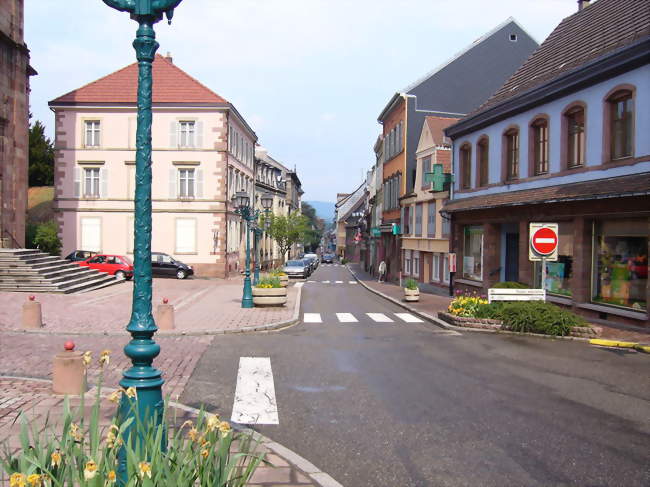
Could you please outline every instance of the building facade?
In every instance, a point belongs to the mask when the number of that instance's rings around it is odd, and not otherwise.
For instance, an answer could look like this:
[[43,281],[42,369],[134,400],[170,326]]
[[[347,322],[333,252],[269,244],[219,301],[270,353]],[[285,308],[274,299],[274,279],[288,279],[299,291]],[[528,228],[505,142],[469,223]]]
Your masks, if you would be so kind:
[[[650,293],[647,279],[650,225],[650,18],[648,3],[630,0],[599,0],[563,20],[526,63],[478,111],[446,130],[453,139],[455,183],[453,200],[444,207],[453,220],[453,248],[458,257],[457,287],[484,292],[497,281],[517,281],[548,290],[549,300],[568,307],[591,318],[648,325]],[[529,261],[529,223],[559,223],[558,261],[546,263],[546,282],[541,282],[541,263]]]
[[29,140],[29,76],[36,74],[29,64],[29,51],[24,40],[24,7],[23,0],[4,0],[0,5],[0,93],[2,97],[0,105],[0,247],[20,248],[25,246],[25,224],[27,205]]
[[[153,219],[152,250],[169,254],[193,266],[197,276],[223,277],[240,270],[243,262],[242,242],[245,235],[240,217],[234,213],[232,197],[236,191],[245,190],[254,198],[254,149],[257,137],[234,106],[180,69],[168,58],[157,55],[153,64],[152,197]],[[79,249],[126,255],[133,254],[133,201],[135,185],[135,154],[137,67],[136,63],[49,102],[56,121],[55,206],[64,254]]]

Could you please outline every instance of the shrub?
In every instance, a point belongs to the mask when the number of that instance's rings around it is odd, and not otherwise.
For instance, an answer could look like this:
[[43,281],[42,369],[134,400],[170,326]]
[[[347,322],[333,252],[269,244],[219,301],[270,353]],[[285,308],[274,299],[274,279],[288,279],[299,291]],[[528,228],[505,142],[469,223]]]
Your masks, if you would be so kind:
[[271,275],[260,278],[255,286],[257,288],[278,288],[282,287],[279,277],[269,276]]
[[36,248],[37,245],[34,241],[39,224],[29,222],[26,226],[26,235],[25,233],[26,248]]
[[340,262],[342,262],[340,263],[344,265],[346,264],[350,261],[349,260],[345,258],[342,258]]
[[409,290],[414,290],[418,289],[418,283],[415,279],[411,278],[407,278],[404,283],[404,287]]
[[44,252],[55,255],[59,255],[61,248],[61,242],[58,236],[58,224],[54,221],[50,221],[38,225],[33,242],[38,248]]
[[580,317],[570,312],[552,304],[540,301],[529,301],[525,302],[505,302],[500,305],[499,317],[503,322],[503,328],[511,331],[537,333],[558,336],[564,336],[569,334],[573,326],[585,326],[584,320]]
[[505,281],[503,282],[499,282],[493,285],[492,288],[507,289],[527,289],[531,287],[527,285],[522,283],[510,281]]
[[275,277],[286,276],[287,274],[280,268],[270,269],[269,274],[270,276]]

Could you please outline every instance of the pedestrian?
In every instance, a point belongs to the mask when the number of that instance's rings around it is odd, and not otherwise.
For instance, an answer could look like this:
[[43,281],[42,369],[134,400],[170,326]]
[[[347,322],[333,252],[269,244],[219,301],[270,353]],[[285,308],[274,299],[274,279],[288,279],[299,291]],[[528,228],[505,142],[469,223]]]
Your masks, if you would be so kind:
[[379,265],[378,270],[379,275],[378,280],[378,282],[384,282],[385,280],[386,269],[386,265],[385,261],[382,260]]

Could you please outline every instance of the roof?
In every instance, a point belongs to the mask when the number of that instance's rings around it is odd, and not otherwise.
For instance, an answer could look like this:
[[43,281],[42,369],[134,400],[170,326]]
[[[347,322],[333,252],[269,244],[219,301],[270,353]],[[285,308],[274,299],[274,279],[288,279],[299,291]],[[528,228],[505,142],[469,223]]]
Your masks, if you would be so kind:
[[477,111],[481,111],[557,78],[562,74],[579,68],[588,62],[620,48],[629,45],[642,38],[650,35],[650,5],[648,0],[598,0],[563,20],[525,63]]
[[427,126],[435,144],[439,146],[447,144],[450,145],[451,141],[445,136],[444,129],[457,122],[460,118],[449,118],[434,116],[426,116],[425,121]]
[[[155,58],[153,64],[153,103],[169,103],[209,105],[227,105],[227,101],[178,67],[170,60],[158,54]],[[70,105],[90,103],[129,104],[136,104],[137,98],[138,70],[138,63],[136,62],[49,102],[50,105]]]
[[594,180],[533,189],[486,194],[473,197],[451,200],[444,206],[443,211],[451,213],[455,212],[485,209],[498,207],[527,205],[570,201],[650,195],[650,172],[612,178],[603,178]]

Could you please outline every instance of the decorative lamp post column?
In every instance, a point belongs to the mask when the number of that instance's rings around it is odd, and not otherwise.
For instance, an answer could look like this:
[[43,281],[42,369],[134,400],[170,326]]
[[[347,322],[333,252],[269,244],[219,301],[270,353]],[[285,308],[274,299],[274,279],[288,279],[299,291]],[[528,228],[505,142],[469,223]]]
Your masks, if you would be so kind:
[[253,248],[254,262],[254,270],[253,285],[257,285],[259,278],[260,269],[259,260],[259,239],[263,231],[258,226],[257,222],[253,221],[251,225],[253,230],[254,236],[254,244]]
[[264,229],[259,228],[259,235],[261,236],[264,230],[268,228],[269,223],[268,218],[269,212],[273,204],[273,196],[268,192],[261,195],[261,203],[264,210]]
[[254,307],[250,274],[250,225],[252,221],[256,219],[259,213],[250,207],[250,199],[247,193],[243,191],[239,191],[234,195],[235,205],[237,208],[236,213],[239,214],[246,223],[246,248],[245,271],[245,275],[241,308],[250,308]]
[[[131,317],[126,329],[132,338],[123,350],[132,362],[132,367],[124,372],[120,385],[125,388],[134,387],[137,393],[136,410],[132,410],[128,398],[123,397],[118,413],[123,421],[136,413],[140,419],[152,418],[156,421],[163,421],[162,373],[152,366],[153,360],[160,352],[160,347],[152,338],[157,329],[152,312],[151,238],[152,220],[151,188],[152,182],[151,158],[152,92],[152,64],[159,45],[155,39],[154,24],[161,20],[164,13],[170,24],[174,9],[182,0],[102,0],[105,4],[117,10],[127,12],[139,25],[133,45],[138,63],[137,131],[136,136],[136,182],[134,212],[134,285]],[[119,467],[120,479],[124,482],[126,478],[126,463],[125,452],[122,448]]]

